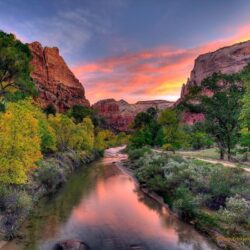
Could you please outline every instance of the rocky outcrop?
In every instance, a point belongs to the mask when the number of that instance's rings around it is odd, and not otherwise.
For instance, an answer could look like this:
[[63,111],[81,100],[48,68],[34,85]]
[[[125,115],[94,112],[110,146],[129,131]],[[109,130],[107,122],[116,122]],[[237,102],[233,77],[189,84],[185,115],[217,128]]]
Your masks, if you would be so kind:
[[148,108],[153,107],[160,110],[173,106],[174,103],[172,102],[161,100],[145,101],[141,101],[134,104],[130,104],[123,100],[117,101],[113,99],[107,99],[96,102],[92,107],[98,112],[98,114],[104,117],[106,121],[108,127],[118,132],[122,131],[127,132],[131,130],[129,126],[133,121],[136,115],[140,112],[146,111]]
[[66,110],[74,105],[79,104],[86,106],[90,106],[88,101],[85,97],[85,92],[83,86],[71,71],[59,53],[59,49],[55,47],[51,48],[47,47],[43,48],[39,42],[34,42],[29,45],[33,58],[31,62],[32,70],[31,76],[35,83],[38,89],[39,95],[36,101],[42,106],[40,107],[45,107],[49,104],[54,104],[58,111],[62,112]]
[[[199,86],[203,83],[201,82],[208,77],[213,75],[213,73],[217,73],[230,74],[237,73],[250,63],[250,41],[245,42],[226,47],[219,49],[214,52],[207,53],[199,56],[195,61],[194,67],[191,73],[190,77],[187,81],[187,83],[182,86],[180,99],[174,104],[177,105],[184,101],[189,96],[190,92],[190,88],[193,86]],[[195,123],[204,119],[204,115],[200,113],[184,112],[182,119],[183,123],[191,124]],[[202,89],[202,95],[212,96],[210,95],[214,94],[206,89]],[[188,100],[189,103],[196,102],[192,98]]]
[[232,74],[240,71],[246,66],[250,63],[250,41],[240,43],[227,47],[222,48],[212,52],[201,55],[195,60],[195,64],[190,76],[186,84],[183,84],[181,92],[181,99],[188,95],[190,87],[196,85],[200,85],[204,79],[210,76],[214,73]]

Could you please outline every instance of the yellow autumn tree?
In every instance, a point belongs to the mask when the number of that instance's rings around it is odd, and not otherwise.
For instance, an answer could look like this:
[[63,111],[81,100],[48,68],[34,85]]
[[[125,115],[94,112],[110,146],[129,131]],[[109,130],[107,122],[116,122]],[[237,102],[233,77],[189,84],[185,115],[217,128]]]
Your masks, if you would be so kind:
[[90,118],[86,117],[87,118],[84,118],[82,122],[77,124],[73,134],[74,134],[74,137],[75,141],[73,142],[74,144],[75,149],[82,150],[92,150],[94,146],[94,126]]
[[112,131],[108,130],[100,130],[97,134],[95,140],[95,148],[99,150],[104,150],[109,147],[114,145],[115,139],[115,135]]
[[18,103],[10,103],[7,105],[7,109],[5,113],[0,113],[0,143],[1,147],[0,152],[0,182],[6,184],[24,184],[27,180],[27,175],[31,169],[35,167],[35,163],[42,157],[40,150],[40,141],[38,121],[28,109],[24,106],[17,102]]
[[55,132],[51,126],[50,125],[46,115],[45,114],[30,97],[27,99],[19,101],[19,105],[24,109],[25,109],[33,115],[33,117],[37,119],[38,121],[39,130],[39,134],[41,139],[41,149],[42,153],[48,153],[56,151],[56,136]]

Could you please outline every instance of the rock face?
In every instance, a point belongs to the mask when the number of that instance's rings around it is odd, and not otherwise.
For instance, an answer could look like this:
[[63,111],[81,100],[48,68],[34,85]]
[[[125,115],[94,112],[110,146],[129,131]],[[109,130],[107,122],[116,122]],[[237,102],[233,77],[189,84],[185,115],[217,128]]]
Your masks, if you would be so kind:
[[92,106],[100,115],[104,117],[106,121],[108,126],[114,130],[120,132],[122,131],[127,132],[131,130],[129,126],[133,121],[135,117],[139,112],[146,111],[148,108],[153,107],[161,110],[170,107],[172,107],[174,103],[172,102],[161,100],[145,101],[141,101],[134,104],[130,104],[123,100],[117,101],[113,99],[106,99],[97,102]]
[[195,60],[195,64],[190,76],[186,84],[183,84],[181,92],[181,98],[184,98],[189,92],[189,86],[200,85],[203,80],[208,77],[215,73],[231,74],[236,73],[242,70],[246,66],[250,63],[250,41],[246,42],[240,43],[227,47],[222,48],[212,52],[201,55]]
[[[240,71],[246,66],[250,63],[250,41],[245,42],[226,47],[219,49],[214,52],[208,53],[201,55],[195,60],[195,64],[187,83],[182,85],[181,95],[180,99],[174,104],[177,105],[182,101],[189,95],[189,88],[193,86],[200,85],[204,79],[210,76],[214,73],[232,74]],[[204,120],[204,115],[199,113],[184,112],[182,119],[183,123],[191,124]],[[213,94],[205,89],[204,89],[202,94],[210,96]],[[189,102],[193,102],[190,99]]]
[[32,70],[31,76],[35,83],[37,87],[39,94],[37,101],[42,107],[46,107],[50,104],[54,104],[58,111],[62,112],[66,110],[76,104],[80,104],[86,106],[90,106],[89,101],[85,97],[85,92],[83,86],[71,71],[59,53],[59,49],[55,47],[51,48],[47,47],[43,48],[39,42],[34,42],[29,45],[33,58],[31,62]]

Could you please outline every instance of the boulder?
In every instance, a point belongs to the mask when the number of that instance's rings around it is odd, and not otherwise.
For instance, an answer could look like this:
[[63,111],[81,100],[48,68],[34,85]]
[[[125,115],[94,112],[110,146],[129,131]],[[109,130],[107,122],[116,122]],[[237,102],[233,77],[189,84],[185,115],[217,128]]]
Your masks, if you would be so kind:
[[91,250],[91,248],[85,243],[81,241],[77,240],[64,240],[66,241],[62,241],[58,243],[57,244],[55,248],[55,250]]

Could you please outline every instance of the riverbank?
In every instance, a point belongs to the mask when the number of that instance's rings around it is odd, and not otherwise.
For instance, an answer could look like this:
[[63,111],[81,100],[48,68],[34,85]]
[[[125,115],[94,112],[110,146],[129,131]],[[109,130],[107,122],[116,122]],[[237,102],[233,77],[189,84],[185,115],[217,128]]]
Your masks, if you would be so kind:
[[[221,172],[214,173],[221,175],[224,170],[223,166],[216,164],[203,164],[197,161],[193,162],[183,161],[180,156],[175,156],[169,161],[168,156],[158,152],[151,152],[150,149],[139,149],[138,152],[129,152],[130,156],[128,160],[123,163],[124,167],[128,168],[130,173],[137,179],[142,191],[154,199],[156,196],[156,200],[168,205],[172,212],[181,219],[191,224],[199,231],[206,235],[222,249],[236,249],[238,250],[249,249],[249,232],[247,214],[244,223],[237,224],[237,220],[233,221],[229,216],[228,221],[222,220],[225,208],[220,207],[211,209],[207,206],[206,202],[210,202],[212,207],[211,199],[213,198],[206,186],[207,185],[204,178],[208,175],[210,170],[206,173],[206,170],[213,168]],[[224,172],[224,177],[228,185],[236,186],[233,182],[233,178],[239,178],[243,182],[242,176],[246,177],[247,173],[242,174],[241,169],[229,170]],[[219,192],[219,189],[222,189],[225,182],[221,181],[221,187],[213,187]],[[238,198],[238,205],[240,208],[242,199]],[[236,217],[241,217],[240,210],[236,213]],[[226,191],[229,195],[233,195],[230,190]],[[193,165],[189,171],[188,164]],[[218,180],[218,186],[220,185],[220,180]],[[197,176],[201,180],[196,180]],[[231,212],[228,208],[227,213]],[[223,197],[225,202],[227,198]],[[245,193],[247,197],[247,189]],[[206,196],[210,196],[208,200]],[[166,166],[170,163],[171,166]],[[231,183],[229,178],[232,178]],[[217,178],[223,177],[223,175]],[[226,195],[221,193],[220,195]],[[197,183],[198,181],[202,183]]]
[[64,152],[60,152],[46,157],[39,163],[39,167],[33,171],[29,178],[28,184],[17,186],[1,187],[0,192],[0,249],[4,244],[5,242],[14,238],[23,237],[18,232],[18,230],[22,224],[29,215],[33,208],[42,197],[50,195],[58,190],[65,183],[66,183],[70,175],[77,169],[88,165],[88,164],[101,157],[100,153],[96,151],[86,152],[78,152],[72,150]]

